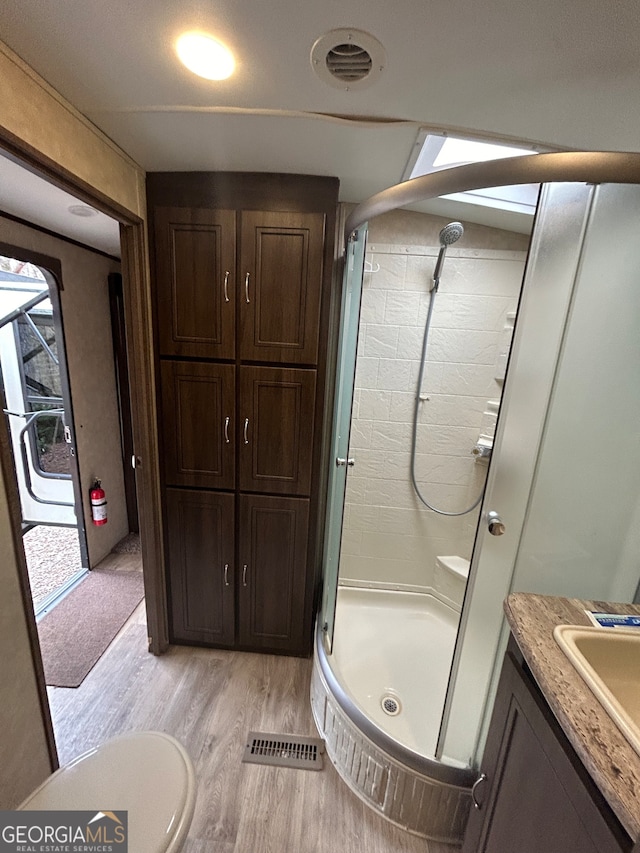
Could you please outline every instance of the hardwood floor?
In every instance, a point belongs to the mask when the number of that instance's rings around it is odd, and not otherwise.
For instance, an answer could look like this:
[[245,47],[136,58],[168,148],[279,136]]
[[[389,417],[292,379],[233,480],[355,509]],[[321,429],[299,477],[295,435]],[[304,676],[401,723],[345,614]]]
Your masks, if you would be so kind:
[[324,771],[316,772],[261,766],[240,763],[248,730],[317,736],[309,705],[310,660],[295,658],[173,646],[165,656],[155,657],[148,653],[143,602],[78,689],[48,688],[61,765],[115,734],[130,730],[153,729],[171,733],[183,743],[193,759],[198,780],[198,801],[184,853],[290,853],[452,853],[459,848],[429,843],[389,824],[364,805],[344,784],[326,758]]

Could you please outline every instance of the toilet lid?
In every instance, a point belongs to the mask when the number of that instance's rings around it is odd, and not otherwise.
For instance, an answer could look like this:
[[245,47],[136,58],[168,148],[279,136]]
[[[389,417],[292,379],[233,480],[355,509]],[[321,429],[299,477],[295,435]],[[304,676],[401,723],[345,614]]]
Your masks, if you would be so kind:
[[182,745],[172,737],[160,732],[132,732],[112,739],[82,755],[52,775],[20,805],[22,810],[92,810],[101,812],[124,810],[128,812],[128,849],[133,853],[175,853],[180,850],[188,831],[195,805],[196,785],[192,762]]

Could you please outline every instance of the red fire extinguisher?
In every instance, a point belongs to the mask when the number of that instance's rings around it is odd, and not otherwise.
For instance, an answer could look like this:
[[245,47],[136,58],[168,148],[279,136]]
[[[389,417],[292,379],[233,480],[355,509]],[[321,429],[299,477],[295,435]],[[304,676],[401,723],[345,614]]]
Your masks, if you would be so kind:
[[106,524],[108,520],[107,515],[107,502],[105,493],[101,486],[101,481],[96,479],[90,491],[90,497],[92,514],[92,518],[94,525],[98,526]]

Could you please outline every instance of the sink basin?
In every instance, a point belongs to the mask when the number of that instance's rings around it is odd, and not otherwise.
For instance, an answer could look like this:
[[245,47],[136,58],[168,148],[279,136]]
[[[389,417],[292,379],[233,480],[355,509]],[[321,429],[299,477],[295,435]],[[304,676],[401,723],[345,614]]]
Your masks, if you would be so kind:
[[640,629],[608,628],[561,625],[554,629],[554,638],[567,657],[634,749],[640,756]]

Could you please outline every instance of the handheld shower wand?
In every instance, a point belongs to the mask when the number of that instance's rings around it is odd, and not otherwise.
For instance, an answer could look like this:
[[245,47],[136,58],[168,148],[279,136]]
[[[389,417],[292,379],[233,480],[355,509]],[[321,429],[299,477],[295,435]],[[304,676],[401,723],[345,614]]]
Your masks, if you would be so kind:
[[441,270],[447,247],[456,242],[464,235],[464,229],[461,223],[456,221],[448,224],[442,228],[439,234],[440,249],[433,276],[433,284],[432,291],[437,292],[439,284]]
[[429,307],[427,312],[416,392],[414,400],[414,406],[411,443],[411,455],[410,474],[412,484],[418,498],[427,508],[440,515],[456,517],[464,515],[470,512],[480,504],[484,493],[484,487],[472,505],[460,511],[447,511],[437,508],[426,499],[421,492],[416,477],[416,457],[419,411],[422,399],[421,392],[425,370],[428,342],[436,293],[438,289],[440,275],[447,247],[462,237],[464,233],[463,225],[459,222],[450,222],[439,232],[440,249],[433,276],[433,286],[430,293]]

